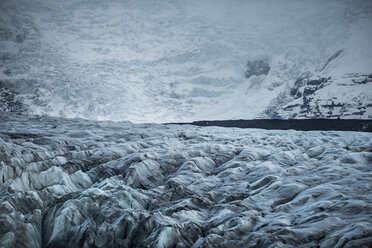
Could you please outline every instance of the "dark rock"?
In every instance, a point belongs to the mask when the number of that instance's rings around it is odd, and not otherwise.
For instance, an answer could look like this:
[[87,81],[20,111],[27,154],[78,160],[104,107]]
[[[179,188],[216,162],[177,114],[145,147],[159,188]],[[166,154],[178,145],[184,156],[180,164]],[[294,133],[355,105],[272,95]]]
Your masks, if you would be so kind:
[[266,75],[269,73],[270,69],[270,67],[267,59],[258,59],[256,60],[248,61],[247,66],[247,68],[245,72],[245,77],[248,78],[249,78],[254,75],[257,76],[262,75]]

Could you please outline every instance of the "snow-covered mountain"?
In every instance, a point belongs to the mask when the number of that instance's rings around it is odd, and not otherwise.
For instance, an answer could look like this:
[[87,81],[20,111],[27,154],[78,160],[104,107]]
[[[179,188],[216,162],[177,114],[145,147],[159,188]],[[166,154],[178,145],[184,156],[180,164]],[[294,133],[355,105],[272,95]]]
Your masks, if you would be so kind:
[[295,0],[252,0],[248,1],[238,0],[225,1],[219,0],[191,1],[171,0],[112,0],[108,1],[64,0],[1,0],[0,5],[0,110],[13,111],[29,111],[36,114],[104,120],[128,120],[136,122],[166,122],[191,121],[203,119],[298,118],[324,117],[329,118],[371,118],[372,114],[372,30],[372,2],[368,0]]

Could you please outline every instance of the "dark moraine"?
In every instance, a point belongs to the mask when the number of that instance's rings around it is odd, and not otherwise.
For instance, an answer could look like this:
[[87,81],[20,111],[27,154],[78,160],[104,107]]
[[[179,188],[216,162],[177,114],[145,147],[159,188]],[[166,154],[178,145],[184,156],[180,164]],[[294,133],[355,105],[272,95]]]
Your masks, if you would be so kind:
[[170,124],[188,124],[200,126],[212,126],[229,127],[250,128],[273,129],[282,130],[286,130],[290,129],[307,131],[316,130],[322,130],[326,131],[330,130],[339,131],[353,131],[372,132],[372,120],[360,119],[291,119],[287,120],[277,119],[255,119],[253,120],[225,120],[203,121],[198,121],[190,123],[167,123]]

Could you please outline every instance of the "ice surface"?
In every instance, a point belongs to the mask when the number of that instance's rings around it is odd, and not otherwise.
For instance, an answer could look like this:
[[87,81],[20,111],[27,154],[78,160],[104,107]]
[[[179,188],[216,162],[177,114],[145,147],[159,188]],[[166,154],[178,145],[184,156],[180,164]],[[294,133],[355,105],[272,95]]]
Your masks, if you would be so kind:
[[[175,122],[211,119],[248,119],[262,117],[289,117],[371,118],[372,71],[372,2],[368,0],[296,0],[231,0],[227,1],[217,0],[124,0],[94,1],[72,0],[1,0],[0,5],[0,110],[22,111],[66,117],[79,117],[98,120],[128,120],[136,122]],[[320,78],[333,78],[306,98],[292,98],[290,91],[306,92],[305,85],[296,86],[295,82],[302,78]],[[258,58],[264,58],[266,65],[261,68],[265,74],[251,71]],[[365,80],[365,84],[353,83]]]
[[290,130],[286,131],[168,125],[119,123],[30,116],[8,113],[0,113],[0,247],[248,247],[368,247],[372,242],[372,151],[372,137],[371,133],[319,131],[304,132]]

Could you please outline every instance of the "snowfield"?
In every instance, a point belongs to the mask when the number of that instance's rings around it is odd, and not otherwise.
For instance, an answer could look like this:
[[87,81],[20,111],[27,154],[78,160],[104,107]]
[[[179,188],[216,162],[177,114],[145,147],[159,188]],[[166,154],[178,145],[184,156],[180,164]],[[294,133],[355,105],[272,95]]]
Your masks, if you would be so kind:
[[63,117],[140,122],[186,122],[201,120],[271,118],[347,118],[372,119],[372,1],[368,0],[192,0],[62,0],[0,0],[0,111],[28,111],[33,113]]
[[247,129],[147,124],[133,124],[129,122],[104,122],[0,113],[0,247],[232,247],[369,247],[372,243],[372,133],[336,132],[267,131],[258,129]]

